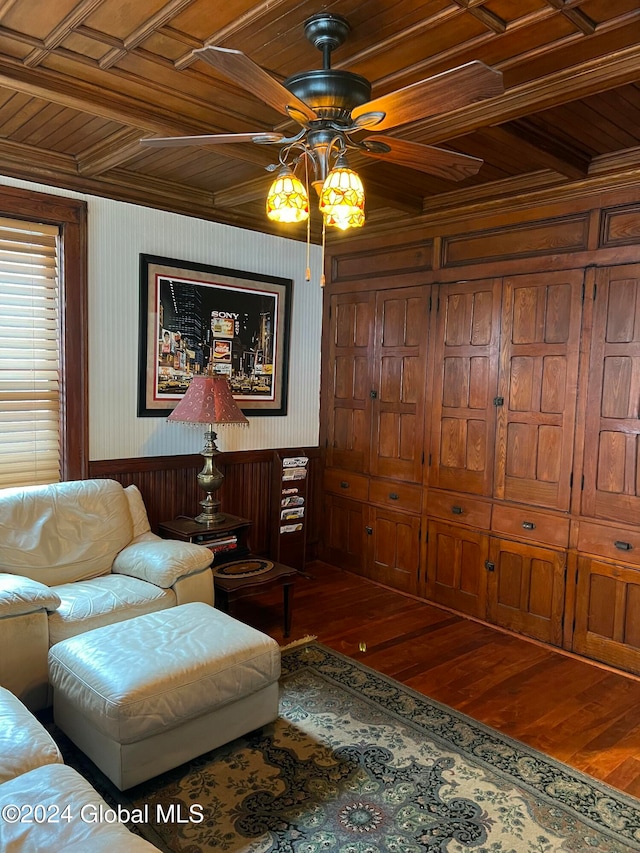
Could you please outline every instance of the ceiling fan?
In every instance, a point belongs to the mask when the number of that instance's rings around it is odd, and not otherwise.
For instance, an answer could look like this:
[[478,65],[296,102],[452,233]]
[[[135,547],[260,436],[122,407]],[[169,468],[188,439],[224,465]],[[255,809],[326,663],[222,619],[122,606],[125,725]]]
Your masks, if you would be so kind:
[[301,131],[289,137],[277,132],[254,132],[143,139],[141,144],[157,147],[248,142],[280,146],[279,164],[285,165],[292,156],[295,165],[305,155],[309,157],[317,180],[324,181],[330,169],[332,156],[344,155],[347,150],[355,150],[368,156],[452,180],[461,180],[478,172],[483,160],[444,149],[383,135],[380,132],[503,93],[502,74],[479,61],[473,61],[371,100],[371,83],[362,76],[348,71],[331,69],[331,53],[344,42],[350,30],[348,22],[339,15],[322,12],[309,18],[304,25],[305,36],[323,55],[323,68],[289,76],[282,84],[240,51],[221,47],[209,46],[194,50],[194,55],[211,65],[223,76],[259,97],[269,105],[301,126]]

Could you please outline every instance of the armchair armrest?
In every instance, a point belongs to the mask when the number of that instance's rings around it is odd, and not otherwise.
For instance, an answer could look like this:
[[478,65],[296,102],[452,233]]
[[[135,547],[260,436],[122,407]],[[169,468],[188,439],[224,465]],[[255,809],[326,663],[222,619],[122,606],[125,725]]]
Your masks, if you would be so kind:
[[127,546],[117,555],[112,567],[112,572],[128,575],[148,582],[165,589],[173,586],[177,580],[185,576],[200,572],[209,567],[213,558],[211,551],[203,546],[172,540],[155,538],[136,542]]
[[61,605],[61,599],[50,587],[26,577],[5,573],[0,573],[0,618],[11,616],[23,615],[40,610],[54,611]]

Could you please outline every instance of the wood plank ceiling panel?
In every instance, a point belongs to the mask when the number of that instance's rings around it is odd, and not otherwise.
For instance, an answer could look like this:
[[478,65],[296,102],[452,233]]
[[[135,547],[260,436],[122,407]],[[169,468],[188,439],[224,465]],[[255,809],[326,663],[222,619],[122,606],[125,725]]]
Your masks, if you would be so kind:
[[349,18],[351,35],[332,57],[332,67],[366,75],[378,96],[473,60],[480,60],[504,72],[506,95],[389,130],[391,136],[438,146],[485,159],[479,173],[456,184],[409,168],[352,155],[370,186],[368,212],[373,221],[397,221],[443,204],[504,197],[523,188],[586,180],[593,158],[606,158],[607,169],[624,168],[640,139],[640,7],[637,0],[400,0],[329,0],[321,6],[316,0],[137,0],[16,0],[0,2],[0,148],[3,144],[5,173],[24,177],[37,161],[37,178],[77,189],[84,183],[89,191],[161,205],[163,196],[184,211],[267,230],[274,230],[263,217],[264,191],[271,178],[263,167],[277,160],[277,147],[235,144],[212,148],[144,149],[137,144],[140,137],[278,129],[295,132],[297,125],[192,54],[193,49],[208,43],[238,49],[277,79],[322,66],[322,55],[304,38],[303,21],[322,8]]

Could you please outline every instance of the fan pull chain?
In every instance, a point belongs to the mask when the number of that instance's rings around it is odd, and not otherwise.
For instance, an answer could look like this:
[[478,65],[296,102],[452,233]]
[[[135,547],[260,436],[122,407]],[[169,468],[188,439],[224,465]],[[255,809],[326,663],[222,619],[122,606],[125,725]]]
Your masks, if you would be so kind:
[[326,221],[323,215],[322,234],[322,244],[321,261],[321,265],[320,286],[324,287],[326,282],[325,279],[324,266],[325,268],[325,247],[326,225]]
[[[306,268],[305,279],[307,282],[311,280],[310,259],[310,234],[311,218],[309,214],[307,218],[306,252]],[[308,161],[308,157],[305,157],[305,180],[307,196],[309,200],[309,180]]]

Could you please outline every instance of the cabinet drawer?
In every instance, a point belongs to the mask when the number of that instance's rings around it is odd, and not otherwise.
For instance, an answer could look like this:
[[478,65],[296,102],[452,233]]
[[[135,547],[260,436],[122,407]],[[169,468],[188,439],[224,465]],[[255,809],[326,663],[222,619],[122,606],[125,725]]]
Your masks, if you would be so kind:
[[368,478],[363,475],[337,469],[325,469],[324,476],[324,486],[325,490],[334,494],[352,498],[353,499],[366,501],[368,498]]
[[578,551],[589,553],[610,559],[616,562],[622,562],[640,565],[640,531],[628,528],[609,527],[595,523],[580,522],[578,537]]
[[421,509],[422,486],[371,479],[369,485],[369,501],[390,508],[412,512],[419,513]]
[[506,507],[499,504],[494,504],[492,516],[492,531],[519,539],[523,539],[559,547],[567,547],[569,538],[569,519],[549,515],[523,508]]
[[437,492],[431,489],[427,495],[427,511],[428,515],[444,519],[448,521],[454,521],[470,525],[474,527],[486,529],[490,528],[491,512],[491,504],[462,495],[446,492]]

